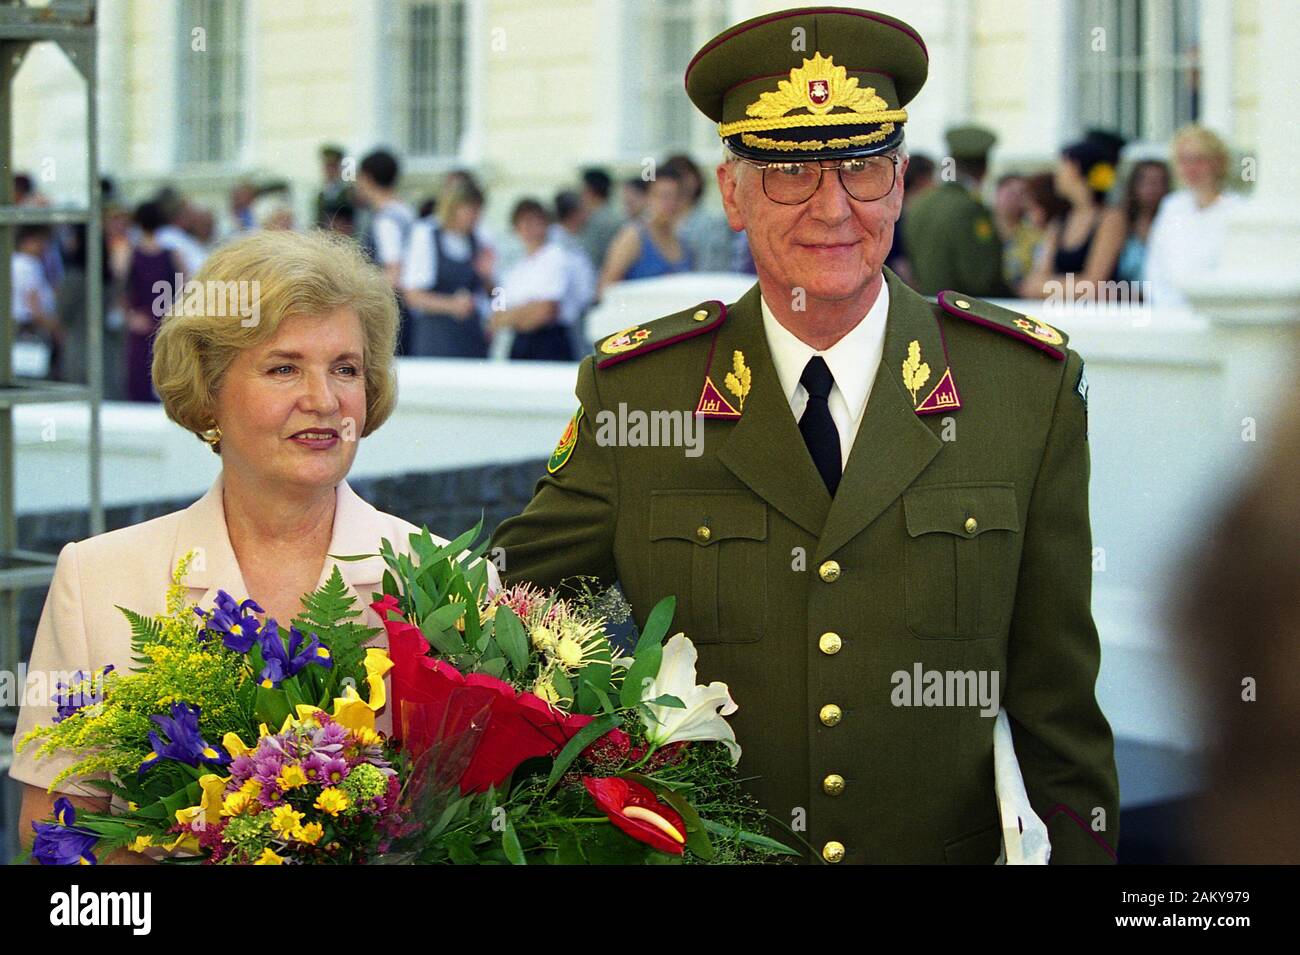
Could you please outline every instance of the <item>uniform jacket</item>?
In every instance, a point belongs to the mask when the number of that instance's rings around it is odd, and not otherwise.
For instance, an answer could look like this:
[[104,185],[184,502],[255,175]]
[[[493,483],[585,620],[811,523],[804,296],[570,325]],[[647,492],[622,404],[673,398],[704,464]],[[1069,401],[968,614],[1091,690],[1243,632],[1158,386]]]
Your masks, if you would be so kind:
[[[660,597],[677,596],[675,623],[699,648],[699,677],[727,682],[739,709],[730,719],[744,752],[738,769],[767,811],[798,828],[816,849],[837,840],[851,862],[990,862],[998,855],[999,823],[994,792],[994,719],[975,706],[895,706],[899,672],[996,673],[1031,805],[1048,826],[1054,862],[1109,862],[1118,836],[1118,789],[1111,730],[1094,697],[1100,646],[1090,609],[1091,567],[1085,396],[1081,360],[1054,329],[1016,316],[1034,331],[1017,339],[984,326],[995,307],[957,297],[952,313],[917,295],[886,269],[891,299],[882,360],[839,488],[833,501],[813,465],[772,364],[762,326],[758,285],[728,307],[715,302],[614,336],[579,365],[577,443],[538,484],[531,504],[496,530],[505,581],[554,586],[579,573],[621,584],[639,625]],[[617,412],[695,411],[708,379],[739,414],[706,419],[698,457],[672,446],[598,442],[598,427]],[[743,404],[723,386],[739,352],[750,376]],[[845,781],[835,796],[823,784],[834,773]]]
[[969,295],[996,297],[1008,294],[1002,273],[1003,255],[1002,246],[988,209],[965,185],[957,182],[944,182],[919,195],[907,204],[902,220],[906,252],[918,291],[931,296],[944,289],[960,289]]
[[[212,607],[219,588],[241,601],[248,595],[226,530],[220,473],[209,490],[189,508],[77,542],[69,542],[61,551],[39,623],[28,672],[32,674],[97,670],[112,663],[120,673],[128,669],[132,658],[129,623],[115,604],[147,615],[161,614],[174,567],[190,548],[201,549],[187,576],[189,600],[206,609]],[[405,520],[375,509],[342,481],[337,486],[336,511],[328,555],[377,554],[381,538],[388,538],[398,552],[409,552],[409,535],[420,530]],[[384,562],[377,556],[361,561],[336,561],[327,556],[317,587],[324,584],[337,565],[364,615],[356,621],[381,630],[368,646],[387,646],[380,618],[368,607],[372,593],[380,591]],[[45,789],[58,772],[74,760],[57,755],[35,760],[36,742],[15,757],[10,776]],[[28,704],[20,712],[16,739],[55,717],[55,706]],[[387,706],[377,714],[377,730],[390,731],[392,719]],[[66,780],[57,791],[80,792],[74,780]],[[489,578],[496,587],[495,568],[489,568]]]

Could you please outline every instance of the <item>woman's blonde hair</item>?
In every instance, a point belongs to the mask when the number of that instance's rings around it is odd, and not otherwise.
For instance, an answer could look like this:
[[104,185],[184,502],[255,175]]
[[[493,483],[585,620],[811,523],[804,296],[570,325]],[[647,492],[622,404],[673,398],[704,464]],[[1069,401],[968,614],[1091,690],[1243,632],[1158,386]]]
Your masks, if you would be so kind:
[[1182,126],[1175,134],[1171,143],[1171,155],[1176,159],[1179,148],[1184,145],[1188,145],[1215,160],[1217,168],[1216,186],[1222,190],[1227,180],[1231,157],[1226,144],[1216,133],[1201,125],[1193,123]]
[[[214,425],[213,410],[224,376],[238,353],[272,338],[284,318],[300,315],[321,316],[346,307],[358,314],[364,339],[364,375],[366,394],[366,420],[362,437],[376,430],[390,416],[396,401],[396,373],[394,357],[399,321],[396,297],[381,271],[369,262],[352,239],[317,229],[311,232],[261,231],[237,238],[213,252],[177,296],[162,321],[153,346],[152,380],[169,418],[201,438]],[[210,446],[220,454],[219,441]]]
[[470,205],[481,209],[484,204],[483,194],[476,187],[460,185],[454,185],[443,190],[436,203],[436,214],[439,221],[445,226],[452,222],[456,211],[463,206]]

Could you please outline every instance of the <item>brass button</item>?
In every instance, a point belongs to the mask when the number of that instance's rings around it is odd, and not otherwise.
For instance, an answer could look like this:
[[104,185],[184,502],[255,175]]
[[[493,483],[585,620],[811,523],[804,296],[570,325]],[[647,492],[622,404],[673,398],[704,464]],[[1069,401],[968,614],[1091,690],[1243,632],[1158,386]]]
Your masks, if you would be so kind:
[[845,787],[845,780],[841,775],[833,773],[825,777],[822,784],[823,791],[828,795],[837,796],[843,792]]
[[971,307],[969,302],[963,299],[958,299],[953,303],[958,307],[964,309],[968,309]]
[[845,855],[845,848],[843,844],[837,841],[832,840],[827,842],[822,849],[822,855],[825,860],[830,863],[838,863],[842,861]]
[[710,540],[711,536],[711,531],[709,527],[705,525],[702,525],[697,528],[696,535],[699,541],[706,542]]
[[819,648],[825,655],[833,655],[839,652],[842,646],[842,640],[838,633],[832,632],[824,632],[819,639]]
[[829,560],[822,563],[819,568],[819,573],[821,580],[828,583],[832,583],[839,579],[841,572],[840,566],[835,560]]
[[828,727],[836,725],[842,719],[842,710],[838,705],[832,704],[827,704],[820,709],[819,714],[819,718],[822,723]]
[[974,534],[978,527],[978,523],[974,517],[968,517],[965,522],[964,526],[965,530],[968,534]]
[[704,321],[708,318],[709,312],[703,308],[694,312],[693,319],[698,322]]

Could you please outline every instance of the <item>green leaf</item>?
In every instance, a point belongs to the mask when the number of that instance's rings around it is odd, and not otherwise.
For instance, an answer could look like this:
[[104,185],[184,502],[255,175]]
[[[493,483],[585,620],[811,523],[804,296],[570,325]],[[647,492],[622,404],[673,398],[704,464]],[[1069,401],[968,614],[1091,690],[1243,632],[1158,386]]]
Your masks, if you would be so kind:
[[281,689],[269,688],[257,686],[256,690],[254,714],[257,721],[266,723],[273,731],[277,731],[292,711],[287,694]]
[[672,708],[685,708],[684,702],[679,698],[670,694],[663,694],[653,700],[645,701],[646,705],[654,705]]
[[581,729],[568,742],[556,758],[548,777],[545,789],[549,791],[563,775],[575,758],[594,741],[622,723],[621,717],[607,714],[598,717]]
[[639,637],[636,650],[639,653],[644,643],[660,645],[667,634],[675,611],[676,597],[668,596],[659,601],[648,616],[646,626]]
[[620,695],[623,708],[632,708],[641,702],[644,682],[657,676],[662,658],[662,641],[668,630],[675,608],[675,597],[670,596],[660,600],[652,610],[635,648],[634,659],[625,676]]
[[800,857],[801,853],[772,838],[744,830],[740,830],[708,820],[702,820],[702,824],[708,831],[725,838],[733,838],[739,841],[783,854]]
[[496,610],[494,631],[497,644],[508,659],[515,673],[522,674],[528,664],[528,639],[523,625],[512,609],[501,605]]
[[516,831],[510,820],[507,816],[502,838],[502,848],[508,860],[515,865],[526,865],[526,859]]

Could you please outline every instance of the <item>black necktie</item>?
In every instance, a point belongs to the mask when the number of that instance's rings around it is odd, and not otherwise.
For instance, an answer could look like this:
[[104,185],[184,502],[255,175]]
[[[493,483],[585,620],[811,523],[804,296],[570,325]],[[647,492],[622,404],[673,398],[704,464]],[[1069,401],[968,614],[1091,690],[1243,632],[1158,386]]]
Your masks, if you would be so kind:
[[830,412],[827,399],[834,383],[833,377],[823,358],[814,355],[808,362],[799,380],[808,393],[807,405],[799,422],[799,428],[815,465],[833,498],[842,474],[841,452],[838,432]]

